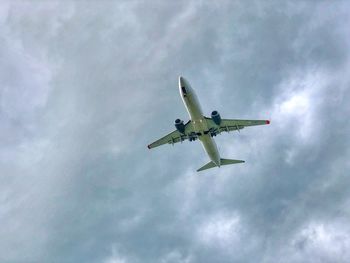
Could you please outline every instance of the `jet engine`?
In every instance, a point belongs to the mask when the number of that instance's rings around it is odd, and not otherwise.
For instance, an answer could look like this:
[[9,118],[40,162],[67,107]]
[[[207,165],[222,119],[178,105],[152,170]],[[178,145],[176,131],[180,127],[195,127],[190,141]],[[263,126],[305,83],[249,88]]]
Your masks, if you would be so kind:
[[184,134],[185,130],[185,126],[182,120],[178,119],[176,119],[175,122],[175,126],[178,131],[183,134]]
[[211,113],[211,117],[215,124],[219,126],[221,123],[221,117],[219,113],[217,113],[219,112],[215,110]]

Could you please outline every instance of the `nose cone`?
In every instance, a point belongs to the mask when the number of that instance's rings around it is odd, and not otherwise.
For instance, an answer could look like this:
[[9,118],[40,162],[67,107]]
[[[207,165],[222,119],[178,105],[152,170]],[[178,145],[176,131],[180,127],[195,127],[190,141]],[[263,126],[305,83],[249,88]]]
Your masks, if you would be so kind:
[[186,85],[186,81],[184,77],[180,76],[179,77],[179,87],[185,87]]
[[180,76],[179,77],[179,89],[181,96],[186,97],[191,95],[192,93],[193,95],[193,91],[189,83],[184,77]]
[[180,89],[185,88],[189,94],[191,91],[191,87],[189,83],[183,76],[179,76],[179,87]]

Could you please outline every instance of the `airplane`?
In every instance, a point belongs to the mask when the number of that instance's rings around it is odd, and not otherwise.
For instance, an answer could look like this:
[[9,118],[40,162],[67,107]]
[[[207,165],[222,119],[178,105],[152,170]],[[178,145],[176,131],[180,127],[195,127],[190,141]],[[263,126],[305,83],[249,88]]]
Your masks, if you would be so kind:
[[239,130],[249,126],[270,124],[270,120],[252,120],[230,119],[222,119],[218,111],[216,110],[212,111],[210,118],[204,116],[197,97],[194,90],[189,83],[184,77],[179,76],[179,87],[180,95],[187,110],[190,118],[190,120],[186,123],[179,119],[175,119],[175,124],[176,130],[148,145],[148,150],[165,144],[173,144],[187,140],[191,142],[199,139],[211,161],[198,169],[197,172],[212,168],[231,164],[244,163],[245,161],[241,160],[225,159],[221,158],[216,144],[213,137],[224,132]]

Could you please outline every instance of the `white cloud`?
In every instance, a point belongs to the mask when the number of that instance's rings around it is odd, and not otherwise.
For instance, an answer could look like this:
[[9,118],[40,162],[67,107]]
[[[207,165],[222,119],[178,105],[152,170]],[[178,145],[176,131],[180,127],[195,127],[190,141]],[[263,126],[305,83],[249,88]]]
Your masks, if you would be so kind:
[[[320,253],[325,257],[341,258],[342,249],[349,247],[347,223],[331,224],[323,222],[307,223],[310,217],[327,214],[332,220],[340,217],[332,210],[340,207],[333,199],[346,199],[348,192],[338,177],[345,177],[348,134],[345,118],[348,106],[348,71],[343,70],[343,57],[347,58],[349,49],[342,46],[344,35],[331,33],[342,23],[344,17],[330,16],[316,8],[318,16],[338,23],[315,23],[312,13],[315,4],[285,5],[276,1],[266,4],[256,1],[233,4],[229,1],[216,5],[181,2],[174,5],[161,4],[150,6],[142,1],[129,3],[65,1],[52,4],[17,3],[0,10],[4,42],[0,49],[1,103],[3,116],[8,119],[1,122],[2,143],[8,142],[1,150],[1,228],[0,252],[2,261],[20,261],[25,254],[30,261],[107,262],[258,262],[260,258],[275,259],[279,249],[290,252],[290,261],[301,261],[302,256]],[[194,76],[195,87],[208,105],[222,105],[222,112],[231,113],[230,117],[272,118],[271,126],[244,129],[239,136],[235,133],[218,138],[218,144],[225,148],[221,155],[228,158],[248,158],[246,165],[227,167],[199,174],[194,171],[208,160],[199,144],[168,147],[149,153],[145,147],[148,141],[173,128],[171,117],[186,113],[178,97],[176,79],[179,72]],[[330,97],[330,84],[343,87],[334,89]],[[339,160],[330,167],[324,160]],[[286,245],[278,243],[283,239],[288,240]],[[333,243],[337,244],[333,250],[328,247]],[[326,124],[322,114],[329,118]]]
[[305,143],[310,143],[313,138],[317,138],[316,134],[319,127],[319,122],[317,114],[318,108],[323,98],[323,94],[330,81],[327,76],[329,72],[311,70],[310,72],[297,73],[292,74],[291,78],[281,83],[280,86],[282,93],[278,98],[277,96],[272,116],[275,125],[280,128],[288,130],[293,133],[296,133],[301,140]]
[[182,255],[179,251],[175,250],[170,252],[160,259],[160,262],[163,263],[188,263],[193,262],[193,257],[190,255],[186,256]]
[[104,259],[104,263],[130,263],[130,261],[126,258],[120,254],[120,252],[118,250],[116,244],[112,249],[112,255],[110,256],[105,260]]
[[240,218],[238,214],[216,214],[212,215],[208,215],[203,222],[199,224],[197,231],[199,241],[209,246],[219,246],[225,248],[228,246],[232,246],[236,245],[235,243],[239,241],[242,229]]
[[350,257],[349,247],[350,249],[350,229],[348,224],[344,222],[315,222],[315,221],[308,224],[299,230],[291,241],[290,254],[292,257],[288,262],[293,262],[302,260],[305,262],[347,262]]

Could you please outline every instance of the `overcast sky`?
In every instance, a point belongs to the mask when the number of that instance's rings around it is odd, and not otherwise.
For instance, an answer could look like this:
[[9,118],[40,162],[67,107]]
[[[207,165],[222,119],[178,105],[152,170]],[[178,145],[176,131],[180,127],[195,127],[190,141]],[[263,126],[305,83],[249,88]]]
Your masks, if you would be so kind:
[[[0,1],[0,262],[9,262],[199,263],[208,262],[230,263],[235,262],[349,262],[350,252],[350,9],[350,1],[282,1],[278,0],[224,1],[175,1],[66,1],[45,3],[38,1]],[[189,142],[173,146],[167,145],[148,151],[147,144],[175,129],[174,120],[179,117],[187,122],[188,116],[178,92],[178,75],[184,75],[196,91],[206,115],[217,109],[223,118],[271,119],[271,125],[247,128],[238,133],[219,135],[216,140],[222,157],[246,160],[245,164],[228,166],[199,173],[194,171],[209,161],[199,142]]]

